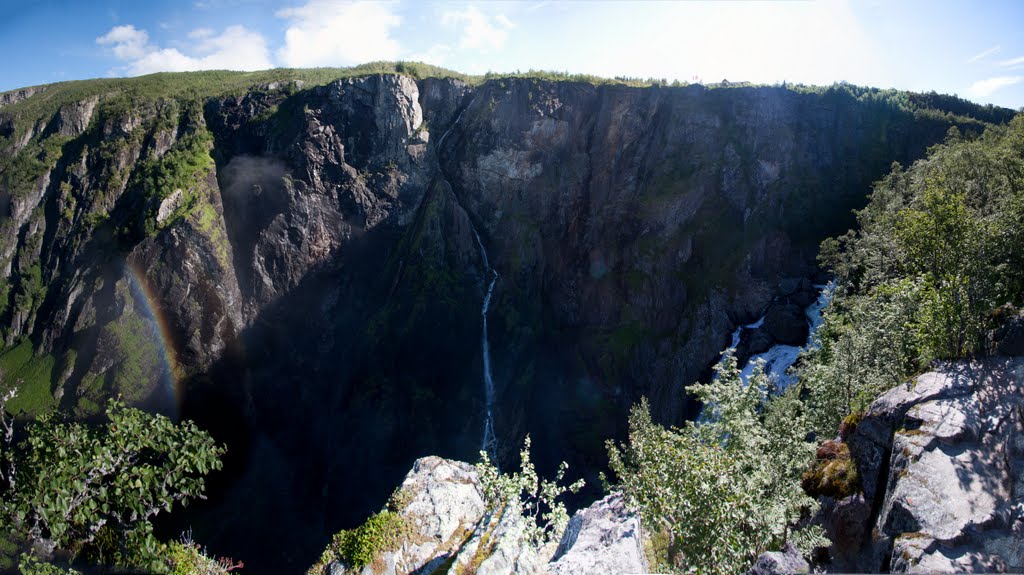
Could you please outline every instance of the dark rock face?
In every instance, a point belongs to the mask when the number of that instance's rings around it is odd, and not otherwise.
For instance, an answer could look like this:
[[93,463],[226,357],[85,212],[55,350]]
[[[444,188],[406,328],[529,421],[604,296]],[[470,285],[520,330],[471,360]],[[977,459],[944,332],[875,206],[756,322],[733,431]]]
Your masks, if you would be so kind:
[[806,342],[809,328],[807,320],[803,312],[803,308],[794,303],[776,303],[769,308],[765,318],[764,327],[767,332],[776,342],[788,345],[802,345]]
[[1018,312],[1011,315],[1005,319],[1003,324],[993,333],[993,343],[994,351],[998,354],[1008,356],[1017,356],[1024,355],[1024,313]]
[[[680,421],[692,409],[682,389],[708,371],[738,321],[750,321],[777,295],[791,298],[765,324],[776,341],[803,343],[807,326],[796,301],[810,291],[799,281],[780,291],[780,279],[810,276],[819,240],[845,230],[871,184],[895,161],[911,161],[946,134],[948,122],[866,104],[841,93],[807,94],[779,88],[648,88],[507,78],[472,87],[459,81],[383,75],[341,80],[324,86],[270,85],[194,105],[162,99],[119,109],[102,98],[65,105],[53,116],[17,126],[5,110],[27,95],[6,96],[0,114],[0,148],[9,155],[50,137],[60,138],[59,157],[39,174],[19,180],[0,176],[0,267],[8,278],[2,317],[8,346],[25,337],[57,362],[51,387],[64,406],[85,414],[113,395],[196,419],[232,446],[227,473],[213,483],[212,503],[193,512],[198,539],[259,569],[289,571],[310,561],[258,556],[282,548],[315,555],[323,537],[375,509],[415,457],[431,452],[470,460],[479,448],[483,401],[479,307],[486,287],[477,233],[498,276],[489,317],[496,392],[496,430],[508,458],[526,432],[533,434],[541,470],[566,457],[592,481],[605,460],[604,440],[624,434],[628,407],[642,395],[649,396],[660,420]],[[170,189],[151,190],[153,165],[180,164],[194,134],[208,136],[210,164]]]

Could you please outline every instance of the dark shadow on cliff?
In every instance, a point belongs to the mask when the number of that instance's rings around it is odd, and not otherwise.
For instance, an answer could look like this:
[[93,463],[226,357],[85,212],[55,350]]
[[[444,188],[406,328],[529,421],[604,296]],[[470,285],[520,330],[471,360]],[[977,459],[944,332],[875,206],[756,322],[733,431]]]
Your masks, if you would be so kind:
[[[440,283],[430,283],[429,269],[414,269],[415,223],[408,231],[382,226],[356,236],[326,264],[309,274],[285,296],[267,306],[241,335],[233,349],[204,376],[186,382],[182,417],[193,419],[230,447],[225,470],[210,480],[209,500],[161,527],[170,538],[191,525],[195,537],[217,553],[245,560],[248,573],[300,572],[312,565],[335,531],[356,526],[384,504],[416,457],[432,454],[474,461],[476,455],[483,389],[478,382],[479,331],[476,277],[469,275],[452,278],[452,262],[433,270]],[[443,293],[454,284],[461,284],[466,294]]]

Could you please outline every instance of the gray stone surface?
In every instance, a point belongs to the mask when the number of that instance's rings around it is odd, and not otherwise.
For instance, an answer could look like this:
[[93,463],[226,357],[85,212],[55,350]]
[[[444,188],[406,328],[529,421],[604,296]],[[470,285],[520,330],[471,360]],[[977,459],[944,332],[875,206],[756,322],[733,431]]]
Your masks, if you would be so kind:
[[617,493],[608,496],[585,509],[578,511],[572,518],[548,568],[550,573],[560,575],[647,573],[647,566],[644,558],[639,517],[626,508],[622,495]]
[[[417,460],[400,487],[409,501],[399,512],[411,530],[398,549],[381,554],[381,558],[359,571],[364,575],[399,575],[423,570],[428,573],[452,556],[456,554],[484,516],[485,509],[475,468],[468,464],[432,456]],[[332,575],[348,572],[340,564],[334,563],[329,568]]]
[[[891,546],[889,561],[892,572],[1015,572],[1024,569],[1024,358],[990,358],[982,360],[947,363],[890,391],[874,402],[848,442],[859,462],[867,498],[879,501],[878,515],[865,522],[864,528],[873,527],[872,537],[863,537],[860,563],[854,553],[845,556],[866,570],[879,570],[886,561],[876,551]],[[828,518],[835,523],[845,523],[841,518]]]
[[[573,515],[562,538],[536,549],[525,537],[525,519],[509,507],[490,512],[486,511],[475,469],[468,464],[435,457],[426,457],[416,461],[400,487],[408,503],[398,511],[410,528],[396,549],[385,552],[358,572],[362,575],[396,575],[406,573],[432,573],[494,575],[530,575],[534,574],[573,575],[647,573],[642,550],[640,519],[626,508],[621,494],[610,495]],[[337,561],[327,566],[329,575],[353,574]]]
[[787,545],[783,551],[777,552],[767,552],[760,555],[752,568],[745,575],[785,575],[804,574],[810,572],[810,566],[793,545]]

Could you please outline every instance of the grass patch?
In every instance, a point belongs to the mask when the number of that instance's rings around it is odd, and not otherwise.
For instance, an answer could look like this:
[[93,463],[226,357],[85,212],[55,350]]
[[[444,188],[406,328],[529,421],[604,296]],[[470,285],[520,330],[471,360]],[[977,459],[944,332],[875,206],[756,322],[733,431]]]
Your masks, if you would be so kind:
[[143,400],[150,391],[152,386],[151,382],[158,381],[163,368],[158,334],[155,327],[135,313],[126,313],[116,321],[109,324],[103,329],[113,338],[120,355],[119,367],[113,379],[114,392],[123,394],[126,400],[133,403]]
[[51,354],[39,356],[34,355],[32,343],[25,338],[14,347],[4,351],[0,356],[0,369],[3,373],[4,380],[8,382],[21,381],[17,396],[6,406],[10,412],[15,414],[24,413],[33,417],[56,405],[51,389],[55,359]]

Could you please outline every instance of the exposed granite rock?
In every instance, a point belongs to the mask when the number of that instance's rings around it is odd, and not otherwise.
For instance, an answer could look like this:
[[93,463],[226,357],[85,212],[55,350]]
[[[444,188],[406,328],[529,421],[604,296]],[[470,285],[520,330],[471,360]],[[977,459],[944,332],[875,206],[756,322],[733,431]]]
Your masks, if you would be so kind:
[[0,107],[15,104],[45,90],[48,86],[37,86],[13,90],[0,94]]
[[745,575],[788,575],[805,574],[810,572],[810,567],[797,549],[788,543],[784,550],[780,552],[767,552],[760,555],[753,566]]
[[[435,457],[426,457],[416,461],[399,488],[410,501],[398,513],[405,519],[411,531],[396,550],[384,552],[378,559],[358,572],[364,575],[394,575],[412,573],[433,573],[458,553],[470,535],[484,516],[485,509],[476,472],[471,465]],[[337,562],[328,567],[331,574],[350,572]]]
[[641,538],[641,526],[638,516],[626,508],[622,494],[615,493],[574,514],[548,568],[549,572],[555,575],[566,575],[646,573],[647,569]]
[[360,571],[350,571],[337,561],[325,566],[326,571],[332,575],[355,572],[365,575],[394,575],[410,573],[442,573],[456,575],[469,572],[484,575],[521,575],[549,573],[556,575],[646,573],[640,537],[641,529],[639,518],[626,508],[621,494],[613,494],[574,514],[561,540],[536,549],[525,537],[525,519],[509,507],[487,512],[482,498],[478,475],[472,465],[435,457],[426,457],[416,461],[400,487],[405,506],[397,511],[409,528],[396,549],[383,552]]
[[94,111],[99,101],[99,97],[93,97],[80,101],[62,106],[57,116],[54,120],[54,130],[62,136],[71,138],[79,136],[84,133],[90,122]]
[[532,575],[544,572],[544,558],[550,556],[552,551],[551,546],[538,550],[529,543],[525,536],[525,520],[512,508],[506,506],[496,513],[489,513],[477,526],[471,537],[459,551],[446,575],[459,575],[470,572],[482,575]]
[[876,543],[872,536],[872,513],[870,505],[859,493],[837,501],[829,497],[821,497],[822,505],[815,523],[822,525],[828,538],[832,543],[828,549],[830,571],[841,573],[858,573],[874,571],[888,559],[890,549],[883,543]]
[[860,505],[853,505],[845,518],[837,515],[832,523],[842,524],[853,539],[842,540],[835,556],[843,558],[840,568],[855,566],[872,572],[887,567],[896,572],[1019,571],[1024,565],[1024,357],[946,363],[886,393],[873,403],[848,441],[860,468],[867,501],[875,501],[874,514],[863,523],[861,534],[873,527],[872,537],[861,536],[861,555],[854,552],[857,542],[853,521],[862,514]]

